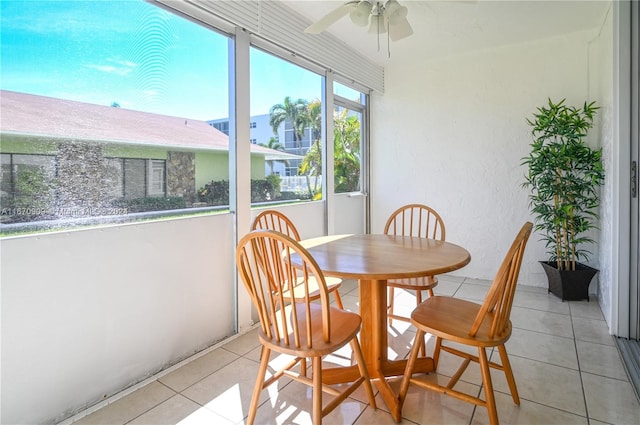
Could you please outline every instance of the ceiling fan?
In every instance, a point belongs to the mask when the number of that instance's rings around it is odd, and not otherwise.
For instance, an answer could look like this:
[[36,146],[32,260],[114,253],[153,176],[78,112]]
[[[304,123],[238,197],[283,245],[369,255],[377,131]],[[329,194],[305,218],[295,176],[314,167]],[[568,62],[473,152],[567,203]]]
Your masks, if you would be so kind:
[[354,1],[349,1],[326,15],[305,29],[305,33],[316,34],[323,31],[343,17],[349,14],[351,20],[355,25],[363,27],[369,25],[369,33],[380,34],[388,32],[389,37],[393,42],[408,37],[414,33],[406,17],[408,11],[406,7],[400,5],[397,0],[374,1],[372,0],[356,0]]

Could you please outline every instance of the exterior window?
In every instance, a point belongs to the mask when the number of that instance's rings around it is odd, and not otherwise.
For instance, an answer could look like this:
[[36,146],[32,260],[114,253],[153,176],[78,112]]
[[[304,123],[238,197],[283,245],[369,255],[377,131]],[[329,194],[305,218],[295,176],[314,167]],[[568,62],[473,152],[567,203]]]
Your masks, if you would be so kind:
[[334,189],[335,193],[357,192],[362,190],[363,171],[361,166],[362,160],[362,148],[364,136],[363,127],[363,118],[365,111],[365,95],[357,91],[337,83],[334,86],[334,100],[335,106],[333,115],[334,135]]
[[0,185],[1,189],[2,222],[13,219],[20,221],[24,221],[30,218],[42,218],[54,215],[56,186],[56,163],[55,156],[45,155],[1,154],[2,169]]
[[148,194],[146,186],[146,167],[147,161],[143,159],[123,159],[124,169],[124,189],[125,199],[132,200],[143,198]]
[[229,124],[228,120],[223,122],[209,122],[210,125],[228,136],[229,134]]
[[296,148],[296,144],[294,140],[294,137],[293,130],[289,129],[285,131],[285,145],[287,149],[294,149]]
[[104,180],[104,190],[108,197],[116,200],[120,199],[131,200],[140,198],[166,195],[166,161],[162,160],[151,160],[124,158],[106,158],[104,161],[105,175]]
[[[322,117],[320,100],[322,96],[322,77],[312,72],[269,54],[256,48],[252,48],[250,53],[251,67],[251,122],[260,123],[259,130],[268,130],[255,133],[258,143],[275,151],[281,151],[281,156],[276,152],[266,161],[265,172],[267,179],[275,188],[271,198],[276,201],[280,199],[304,201],[321,199],[323,195],[322,186],[322,151],[321,140]],[[257,97],[255,93],[265,93],[267,84],[270,96]]]
[[149,196],[165,196],[165,161],[153,160],[148,160],[149,179],[148,192]]
[[256,128],[256,122],[251,122],[250,124],[250,128]]
[[[38,228],[34,222],[48,219],[47,228],[59,228],[96,223],[95,217],[100,217],[100,223],[120,222],[131,213],[178,215],[191,214],[190,209],[208,207],[212,213],[228,208],[229,155],[228,148],[229,120],[216,120],[228,114],[228,38],[145,1],[130,0],[125,2],[84,1],[32,2],[2,2],[2,38],[12,42],[3,44],[0,92],[3,102],[3,124],[12,123],[11,131],[0,130],[2,165],[0,192],[3,211],[0,232],[4,234]],[[59,31],[60,15],[74,21],[73,31]],[[39,15],[38,26],[19,24],[35,14]],[[46,211],[46,214],[21,214],[25,211]],[[125,218],[138,220],[139,214]]]

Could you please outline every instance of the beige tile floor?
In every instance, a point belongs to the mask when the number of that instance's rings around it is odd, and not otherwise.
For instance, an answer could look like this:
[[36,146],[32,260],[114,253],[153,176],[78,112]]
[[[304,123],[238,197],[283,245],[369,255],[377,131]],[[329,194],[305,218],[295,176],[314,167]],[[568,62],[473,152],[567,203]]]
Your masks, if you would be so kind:
[[[517,291],[512,314],[513,334],[507,345],[521,399],[520,407],[513,404],[502,372],[492,371],[501,424],[640,424],[640,406],[626,374],[615,344],[610,335],[597,302],[562,302],[544,289],[522,286]],[[202,355],[126,396],[76,420],[77,425],[96,424],[242,424],[245,420],[258,367],[259,345],[255,329]],[[403,411],[403,424],[456,424],[477,425],[489,423],[486,409],[431,392],[411,387]],[[262,424],[310,424],[311,391],[301,384],[281,379],[281,383],[263,391],[256,422]],[[368,407],[364,390],[360,389],[324,419],[327,424],[394,424],[381,399],[377,396],[378,410]],[[439,294],[481,301],[490,282],[444,276],[435,291]],[[414,334],[409,324],[395,322],[389,330],[390,345],[389,358],[402,358],[407,355]],[[481,380],[477,365],[472,364],[463,376],[458,388],[475,393],[481,392]],[[423,378],[442,381],[456,369],[456,361],[444,353],[437,372]],[[347,281],[341,291],[346,308],[358,311],[358,290],[355,282]],[[396,297],[401,310],[410,312],[415,301],[409,293],[403,292]],[[275,367],[284,358],[274,357],[271,364]],[[344,358],[335,356],[328,361],[343,362]]]

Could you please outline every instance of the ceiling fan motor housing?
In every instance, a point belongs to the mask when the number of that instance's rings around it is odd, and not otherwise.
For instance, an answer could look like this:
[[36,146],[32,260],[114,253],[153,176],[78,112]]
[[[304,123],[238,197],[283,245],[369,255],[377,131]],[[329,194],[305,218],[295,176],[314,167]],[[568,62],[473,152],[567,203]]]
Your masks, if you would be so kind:
[[366,0],[356,0],[347,2],[338,8],[332,11],[306,29],[305,32],[315,34],[322,32],[328,27],[343,17],[348,14],[351,20],[355,25],[363,27],[369,25],[368,33],[379,34],[389,32],[391,41],[397,41],[414,33],[407,19],[408,10],[407,7],[400,5],[397,0],[376,1]]

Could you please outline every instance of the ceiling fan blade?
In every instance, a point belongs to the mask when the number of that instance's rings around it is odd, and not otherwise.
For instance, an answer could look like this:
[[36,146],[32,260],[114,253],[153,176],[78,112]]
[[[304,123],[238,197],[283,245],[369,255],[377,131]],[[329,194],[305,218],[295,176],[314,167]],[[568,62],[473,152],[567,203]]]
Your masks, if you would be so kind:
[[335,9],[308,27],[303,31],[306,33],[313,34],[317,34],[323,31],[337,21],[351,12],[357,5],[360,1],[351,1],[346,3]]
[[397,41],[412,35],[413,31],[411,26],[409,22],[406,18],[401,18],[393,21],[393,23],[389,25],[389,36],[392,41]]

